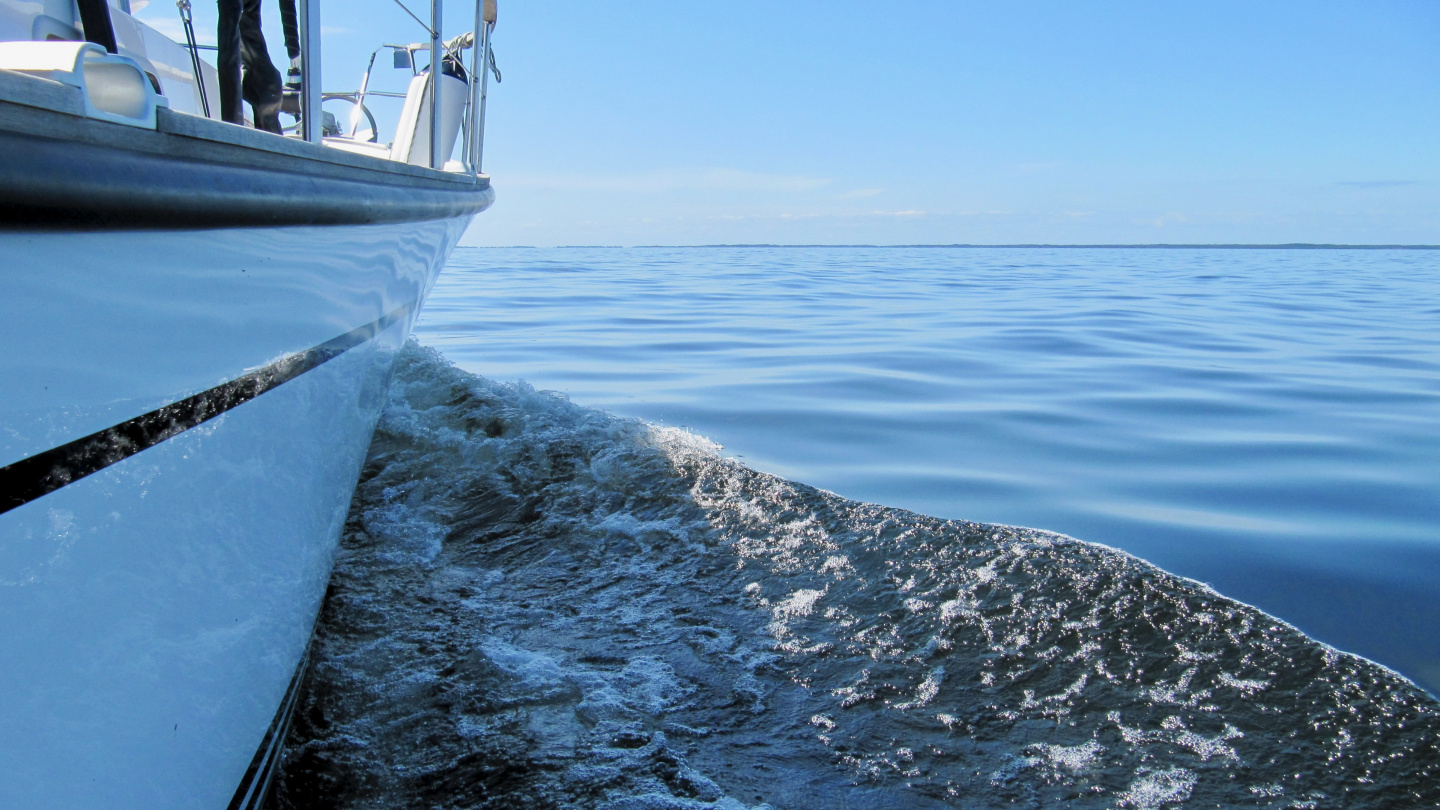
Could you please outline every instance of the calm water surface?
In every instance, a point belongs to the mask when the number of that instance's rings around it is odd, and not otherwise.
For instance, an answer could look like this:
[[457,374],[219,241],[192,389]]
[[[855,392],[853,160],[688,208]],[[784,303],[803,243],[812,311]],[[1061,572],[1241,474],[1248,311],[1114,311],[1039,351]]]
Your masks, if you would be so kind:
[[433,293],[414,333],[468,371],[563,392],[580,404],[698,432],[753,467],[858,499],[937,516],[1041,528],[1115,546],[1279,616],[1320,639],[1389,664],[1436,693],[1440,687],[1440,353],[1440,253],[1425,251],[794,248],[576,249],[459,249]]

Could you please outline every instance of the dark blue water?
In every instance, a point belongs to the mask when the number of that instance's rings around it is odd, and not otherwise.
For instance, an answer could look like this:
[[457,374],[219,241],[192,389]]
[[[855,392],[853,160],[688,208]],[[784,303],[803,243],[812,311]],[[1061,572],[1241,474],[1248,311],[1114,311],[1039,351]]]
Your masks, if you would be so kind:
[[1041,528],[1120,548],[1288,620],[1318,638],[1393,666],[1433,691],[1440,690],[1440,327],[1440,251],[728,248],[722,249],[459,250],[435,290],[415,333],[468,371],[563,392],[578,403],[698,432],[753,467],[857,499],[945,517]]
[[1437,361],[1430,252],[726,249],[659,250],[461,251],[433,295],[414,342],[405,348],[353,502],[274,799],[277,808],[532,808],[624,810],[829,810],[833,808],[1384,808],[1440,806],[1440,704],[1413,683],[1358,651],[1432,685],[1436,677]]

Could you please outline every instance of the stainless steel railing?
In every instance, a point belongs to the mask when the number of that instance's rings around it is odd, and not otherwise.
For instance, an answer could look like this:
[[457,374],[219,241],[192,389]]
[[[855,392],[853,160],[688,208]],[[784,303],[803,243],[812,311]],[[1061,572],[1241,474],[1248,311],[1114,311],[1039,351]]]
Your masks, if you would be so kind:
[[[477,178],[481,171],[488,77],[492,69],[491,38],[497,19],[496,0],[475,0],[475,28],[479,42],[473,41],[466,112],[463,119],[467,142],[461,152],[471,176]],[[301,31],[301,133],[304,140],[320,144],[323,136],[322,95],[320,85],[320,19],[319,0],[298,0],[299,24]],[[441,117],[440,88],[445,56],[442,32],[443,0],[430,0],[430,21],[428,25],[399,0],[394,1],[429,33],[430,78],[429,85],[429,162],[432,169],[444,169],[441,159]],[[356,102],[361,106],[368,91],[369,68]]]
[[480,0],[476,5],[476,22],[475,29],[481,39],[472,52],[472,67],[470,72],[471,88],[471,125],[466,129],[469,141],[467,152],[473,177],[478,177],[481,171],[488,78],[491,71],[491,35],[497,19],[497,9],[496,0]]
[[320,30],[320,17],[319,0],[298,0],[301,59],[301,133],[304,140],[314,143],[321,143],[323,135],[323,115],[321,111]]

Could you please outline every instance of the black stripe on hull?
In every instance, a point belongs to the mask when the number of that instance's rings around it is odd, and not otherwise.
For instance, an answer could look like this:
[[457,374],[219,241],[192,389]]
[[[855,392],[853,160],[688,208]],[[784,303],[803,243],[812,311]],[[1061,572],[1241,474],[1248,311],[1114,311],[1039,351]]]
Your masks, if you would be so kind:
[[275,715],[226,810],[257,810],[263,806],[276,770],[298,698],[299,688],[308,664],[309,653],[308,647],[295,672]]
[[318,367],[369,340],[409,315],[417,301],[400,307],[374,321],[310,349],[287,356],[271,364],[220,385],[113,426],[0,468],[0,514],[13,510],[208,421]]

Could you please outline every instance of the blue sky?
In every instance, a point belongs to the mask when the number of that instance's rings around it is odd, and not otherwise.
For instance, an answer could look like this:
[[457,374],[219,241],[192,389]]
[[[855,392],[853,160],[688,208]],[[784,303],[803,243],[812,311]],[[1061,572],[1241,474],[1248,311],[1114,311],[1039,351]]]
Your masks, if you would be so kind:
[[[485,163],[499,193],[496,206],[477,220],[463,243],[481,245],[773,243],[1264,242],[1440,243],[1440,4],[1431,0],[1347,2],[850,2],[547,2],[502,0],[495,47],[505,82],[492,91]],[[326,89],[352,89],[374,44],[420,38],[418,30],[390,0],[324,0]],[[467,29],[473,9],[452,1],[446,20],[451,33]],[[175,14],[167,0],[141,16]]]

